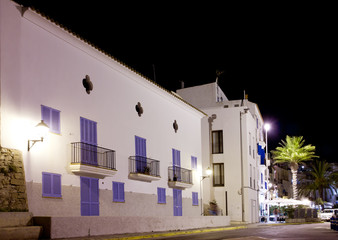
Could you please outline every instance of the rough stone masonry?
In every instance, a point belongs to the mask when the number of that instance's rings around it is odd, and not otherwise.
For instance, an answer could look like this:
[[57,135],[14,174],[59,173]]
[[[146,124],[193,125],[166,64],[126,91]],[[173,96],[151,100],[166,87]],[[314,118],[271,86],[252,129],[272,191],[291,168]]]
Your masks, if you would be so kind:
[[25,177],[23,163],[22,158],[22,154],[19,150],[4,148],[0,146],[0,212],[17,212],[28,211],[28,207],[26,189]]

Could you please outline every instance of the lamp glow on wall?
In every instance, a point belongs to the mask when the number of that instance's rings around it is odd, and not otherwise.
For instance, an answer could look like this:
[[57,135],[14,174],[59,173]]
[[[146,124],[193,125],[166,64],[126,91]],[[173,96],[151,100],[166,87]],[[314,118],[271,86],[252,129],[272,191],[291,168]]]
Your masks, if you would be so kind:
[[202,190],[202,182],[205,178],[209,178],[212,174],[212,168],[211,170],[209,166],[206,170],[206,174],[208,175],[204,176],[201,176],[200,185],[201,202],[201,215],[203,215],[203,205]]
[[44,137],[46,136],[49,130],[49,127],[42,119],[41,122],[36,125],[35,129],[38,135],[36,135],[42,138],[38,140],[28,140],[28,152],[34,146],[36,142],[43,142]]

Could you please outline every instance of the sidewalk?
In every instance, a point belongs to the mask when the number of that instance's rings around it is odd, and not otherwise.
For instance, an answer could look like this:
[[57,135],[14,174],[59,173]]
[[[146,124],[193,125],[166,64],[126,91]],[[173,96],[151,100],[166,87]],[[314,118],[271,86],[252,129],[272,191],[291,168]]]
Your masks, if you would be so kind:
[[[250,228],[267,227],[281,225],[294,225],[294,223],[267,222],[266,223],[262,223],[246,224],[237,224],[229,226],[224,227],[212,228],[207,228],[187,230],[177,231],[162,232],[140,233],[134,233],[122,234],[102,236],[95,236],[75,238],[64,238],[58,240],[131,240],[146,239],[150,239],[164,237],[171,237],[175,236],[184,235],[204,233],[223,231],[227,231]],[[311,224],[309,223],[301,223],[303,224]]]
[[61,240],[128,240],[149,239],[163,237],[169,237],[183,235],[195,234],[212,232],[223,231],[227,231],[240,229],[249,228],[248,227],[247,223],[246,225],[234,225],[218,228],[213,228],[197,229],[187,230],[177,231],[163,232],[141,233],[117,234],[119,235],[97,236],[84,237],[76,238],[70,238],[58,239]]

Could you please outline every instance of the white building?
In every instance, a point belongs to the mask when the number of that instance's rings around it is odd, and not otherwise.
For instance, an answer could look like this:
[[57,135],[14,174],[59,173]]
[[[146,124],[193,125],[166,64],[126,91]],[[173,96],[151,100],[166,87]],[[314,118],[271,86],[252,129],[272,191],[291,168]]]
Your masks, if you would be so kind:
[[203,168],[209,167],[213,169],[213,177],[209,179],[207,178],[203,180],[203,198],[204,208],[206,209],[210,201],[216,201],[221,214],[229,216],[232,222],[247,222],[251,223],[259,221],[259,199],[266,196],[268,173],[264,155],[263,120],[257,105],[245,99],[241,100],[229,101],[216,82],[204,85],[181,89],[176,92],[185,100],[207,113],[209,117],[203,119],[202,128],[202,150]]
[[[206,117],[204,113],[99,50],[32,10],[21,8],[14,2],[7,0],[0,0],[0,31],[1,135],[0,144],[4,147],[22,151],[29,211],[36,216],[69,217],[77,217],[90,215],[119,217],[124,216],[160,217],[173,221],[169,216],[184,216],[180,219],[174,218],[182,225],[178,226],[159,227],[154,230],[183,229],[209,225],[202,220],[188,221],[184,217],[201,217],[200,188],[200,178],[202,170],[201,134],[201,118]],[[42,142],[28,142],[28,140],[40,140],[40,136],[34,136],[35,127],[42,119],[49,127],[49,132]],[[219,225],[228,225],[225,217]],[[141,227],[139,229],[127,231],[148,231]],[[70,223],[67,219],[61,218],[64,224]]]

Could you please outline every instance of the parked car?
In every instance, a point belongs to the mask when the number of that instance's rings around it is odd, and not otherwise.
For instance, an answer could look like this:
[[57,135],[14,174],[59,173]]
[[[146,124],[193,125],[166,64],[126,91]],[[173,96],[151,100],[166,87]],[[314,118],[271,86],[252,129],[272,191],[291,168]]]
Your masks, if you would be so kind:
[[327,221],[330,221],[331,218],[334,213],[335,210],[338,210],[338,209],[325,209],[320,213],[319,218],[320,216],[321,220]]

